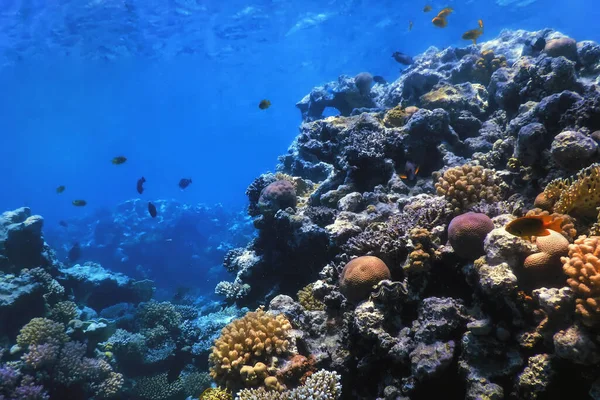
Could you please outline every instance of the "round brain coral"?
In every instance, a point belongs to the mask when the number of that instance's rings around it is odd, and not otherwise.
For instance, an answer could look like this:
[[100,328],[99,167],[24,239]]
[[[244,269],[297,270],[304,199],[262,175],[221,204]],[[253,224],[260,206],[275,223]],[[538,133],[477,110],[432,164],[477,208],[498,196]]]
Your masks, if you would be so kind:
[[340,281],[340,287],[342,292],[350,301],[357,302],[366,299],[372,290],[373,286],[383,280],[391,278],[391,274],[386,264],[379,258],[372,256],[362,256],[352,260],[346,264],[341,274]]
[[283,314],[275,315],[265,312],[262,308],[256,311],[247,313],[244,317],[233,321],[221,331],[221,336],[215,340],[209,359],[210,367],[210,374],[217,384],[222,385],[231,390],[268,383],[272,385],[272,380],[267,375],[263,365],[273,365],[273,357],[286,355],[290,347],[289,334],[292,325]]
[[484,241],[488,233],[494,229],[494,225],[492,221],[487,215],[479,213],[469,212],[453,218],[448,227],[448,233],[449,241],[455,253],[461,257],[473,260],[484,254]]
[[295,189],[292,183],[287,180],[278,180],[265,187],[261,192],[258,203],[260,208],[263,212],[268,211],[275,213],[276,211],[290,207],[295,209],[297,202],[297,198]]
[[600,321],[600,237],[596,236],[587,237],[581,235],[573,244],[569,245],[568,257],[562,257],[563,269],[564,273],[568,276],[567,283],[577,296],[576,303],[576,311],[581,317],[584,324],[590,326],[597,325]]
[[560,233],[548,229],[549,235],[536,237],[536,245],[539,251],[527,257],[524,261],[524,268],[539,287],[544,286],[554,286],[564,280],[563,276],[561,272],[561,257],[567,255],[569,247],[569,241]]

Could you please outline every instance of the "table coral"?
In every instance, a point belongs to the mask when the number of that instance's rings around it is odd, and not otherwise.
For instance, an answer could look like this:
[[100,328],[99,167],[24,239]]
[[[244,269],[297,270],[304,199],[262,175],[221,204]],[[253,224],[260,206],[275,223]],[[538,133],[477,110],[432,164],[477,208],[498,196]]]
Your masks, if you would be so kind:
[[255,312],[250,312],[241,318],[233,321],[222,330],[220,337],[216,339],[209,358],[210,368],[210,374],[217,383],[231,389],[235,389],[246,386],[256,386],[256,382],[246,382],[243,378],[242,369],[246,368],[243,373],[249,372],[248,367],[256,369],[258,362],[271,367],[273,363],[273,357],[282,356],[288,353],[290,349],[290,341],[289,332],[291,328],[291,324],[283,314],[273,315],[258,308]]
[[366,299],[369,294],[372,290],[373,286],[382,280],[386,279],[390,279],[391,275],[387,265],[379,258],[372,256],[362,256],[352,260],[345,265],[340,277],[340,287],[345,296],[351,301],[356,302]]
[[592,217],[597,214],[596,208],[600,203],[600,164],[595,163],[580,171],[575,175],[569,178],[552,180],[547,186],[544,191],[545,198],[549,201],[555,201],[553,211],[564,214],[575,213],[579,215]]
[[573,244],[569,245],[569,250],[568,257],[562,257],[563,269],[564,273],[568,276],[567,283],[576,294],[576,311],[582,319],[583,323],[590,326],[595,325],[600,321],[600,261],[599,257],[600,253],[600,237],[596,236],[589,237],[581,236]]
[[503,198],[503,192],[500,179],[493,170],[485,169],[481,166],[465,164],[461,166],[448,169],[439,177],[435,187],[438,195],[444,196],[452,205],[456,213],[468,210],[468,208],[481,201],[489,203],[495,203],[499,201]]

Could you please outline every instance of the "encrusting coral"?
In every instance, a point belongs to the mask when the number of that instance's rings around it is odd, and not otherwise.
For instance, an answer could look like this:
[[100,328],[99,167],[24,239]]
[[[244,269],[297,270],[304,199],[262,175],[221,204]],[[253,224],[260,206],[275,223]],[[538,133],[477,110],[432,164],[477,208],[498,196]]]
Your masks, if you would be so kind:
[[557,213],[568,214],[572,212],[578,215],[591,217],[596,216],[597,212],[596,208],[600,205],[600,164],[593,164],[588,167],[580,171],[576,175],[566,179],[557,179],[550,182],[546,187],[543,193],[547,200],[554,202],[553,211]]
[[467,211],[472,206],[481,201],[488,203],[495,203],[499,201],[503,198],[503,192],[500,178],[496,176],[495,172],[477,165],[471,165],[468,164],[448,169],[439,177],[435,187],[438,195],[443,195],[452,205],[456,213]]
[[600,321],[600,237],[596,236],[588,237],[584,236],[580,236],[573,244],[569,245],[569,250],[568,257],[562,257],[563,269],[564,273],[568,276],[567,283],[576,295],[576,311],[580,316],[584,324],[591,326],[598,324]]
[[285,356],[290,348],[289,333],[291,329],[291,324],[283,314],[274,315],[266,312],[262,309],[247,313],[241,318],[234,320],[222,330],[220,337],[216,339],[209,358],[210,368],[210,373],[216,383],[231,390],[262,385],[277,386],[277,382],[272,381],[270,371],[274,366],[278,356]]

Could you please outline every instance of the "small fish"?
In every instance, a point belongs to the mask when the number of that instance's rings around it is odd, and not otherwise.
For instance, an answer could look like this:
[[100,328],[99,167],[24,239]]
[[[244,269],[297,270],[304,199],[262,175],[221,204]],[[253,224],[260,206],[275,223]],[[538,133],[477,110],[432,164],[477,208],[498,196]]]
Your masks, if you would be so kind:
[[179,184],[178,184],[181,189],[185,189],[192,183],[192,179],[190,178],[182,178],[179,182]]
[[116,165],[120,165],[125,163],[127,160],[127,158],[123,156],[117,156],[112,159],[112,164]]
[[427,5],[423,8],[423,12],[425,12],[426,13],[431,11],[432,9],[433,8],[429,5]]
[[479,27],[482,31],[483,33],[484,24],[482,19],[479,19],[478,21],[478,25]]
[[271,106],[271,102],[269,101],[270,100],[264,99],[260,101],[259,105],[259,109],[263,110],[267,109]]
[[477,39],[483,34],[483,30],[481,28],[479,29],[473,29],[466,32],[462,35],[462,39],[465,40],[472,40],[475,45],[477,44]]
[[74,200],[73,199],[72,204],[77,207],[82,207],[87,205],[87,201],[85,200],[79,199],[78,200]]
[[447,22],[446,18],[437,16],[432,19],[432,21],[433,25],[440,28],[444,28],[447,26]]
[[68,226],[68,223],[66,221],[62,220],[60,220],[59,223],[59,225],[65,228],[69,227]]
[[68,253],[68,259],[73,263],[77,261],[81,256],[81,248],[79,242],[75,242],[71,248]]
[[142,194],[144,190],[143,185],[146,181],[147,180],[143,177],[141,177],[137,182],[137,192],[140,194]]
[[412,181],[417,178],[416,177],[419,171],[419,166],[408,160],[405,164],[405,173],[400,175],[400,179],[401,178],[405,180]]
[[148,211],[151,217],[154,218],[157,216],[157,210],[155,205],[151,202],[149,202],[148,205]]
[[400,52],[397,51],[392,54],[392,56],[398,63],[406,65],[410,65],[414,62],[412,57]]
[[413,27],[413,21],[409,21],[409,26],[408,30],[411,31]]
[[381,76],[374,76],[373,79],[374,82],[378,84],[383,84],[381,85],[387,84],[387,81]]
[[562,220],[560,219],[553,220],[552,216],[544,215],[538,216],[527,216],[518,218],[510,222],[505,226],[505,230],[513,235],[521,237],[542,236],[546,236],[550,234],[549,229],[558,232],[562,232],[561,225]]
[[63,193],[65,191],[66,187],[63,185],[56,187],[56,193],[59,194]]

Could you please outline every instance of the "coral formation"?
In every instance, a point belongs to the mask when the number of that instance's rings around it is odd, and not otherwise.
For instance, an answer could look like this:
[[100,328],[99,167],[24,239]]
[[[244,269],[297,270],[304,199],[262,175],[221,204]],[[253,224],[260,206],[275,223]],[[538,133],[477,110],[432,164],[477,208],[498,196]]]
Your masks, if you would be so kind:
[[600,203],[600,164],[593,164],[578,172],[576,175],[566,179],[557,179],[550,182],[545,188],[544,193],[546,199],[554,203],[553,207],[553,211],[558,213],[567,214],[572,212],[582,216],[596,216],[596,209]]
[[302,306],[305,309],[309,311],[321,311],[325,309],[325,305],[322,301],[315,297],[313,290],[314,287],[314,283],[311,283],[300,290],[297,294],[298,301]]
[[492,220],[487,215],[479,213],[468,212],[453,218],[448,227],[448,235],[449,241],[456,254],[462,257],[467,258],[474,259],[484,254],[483,244],[486,236],[494,227]]
[[238,393],[237,400],[298,400],[303,399],[326,400],[336,400],[340,398],[341,392],[340,375],[334,372],[321,370],[310,376],[303,385],[295,389],[281,393],[277,392],[267,391],[263,388],[255,389],[244,389]]
[[340,288],[347,298],[352,301],[358,301],[366,299],[371,291],[374,285],[383,280],[390,279],[391,275],[389,270],[385,263],[379,258],[372,256],[362,256],[352,260],[346,264],[340,276]]

